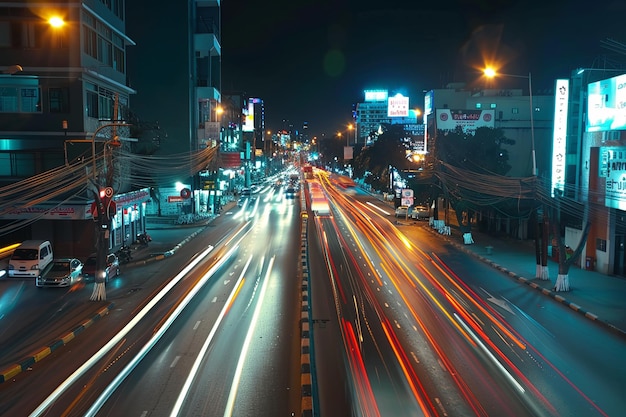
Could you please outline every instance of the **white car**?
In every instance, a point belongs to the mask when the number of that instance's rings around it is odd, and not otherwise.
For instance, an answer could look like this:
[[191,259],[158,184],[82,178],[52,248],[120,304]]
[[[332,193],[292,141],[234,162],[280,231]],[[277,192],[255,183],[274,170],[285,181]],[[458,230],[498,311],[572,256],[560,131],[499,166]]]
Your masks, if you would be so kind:
[[411,206],[410,217],[413,219],[417,220],[424,219],[428,219],[430,216],[430,210],[428,206],[413,206],[412,208]]
[[395,217],[407,217],[409,208],[408,206],[400,206],[396,208],[395,213]]

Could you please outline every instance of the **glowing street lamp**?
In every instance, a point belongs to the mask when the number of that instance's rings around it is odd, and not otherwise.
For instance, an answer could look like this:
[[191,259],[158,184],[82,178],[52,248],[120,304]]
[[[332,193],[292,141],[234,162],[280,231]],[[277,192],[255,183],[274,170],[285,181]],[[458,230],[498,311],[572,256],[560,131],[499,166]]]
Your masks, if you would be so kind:
[[528,76],[522,75],[518,75],[497,73],[495,69],[491,67],[488,67],[483,70],[485,76],[489,78],[494,78],[498,76],[510,77],[517,78],[523,78],[528,79],[529,93],[530,117],[531,142],[532,162],[532,176],[537,176],[536,155],[535,147],[534,128],[534,109],[532,91],[532,77],[529,71]]
[[350,135],[350,131],[352,131],[354,127],[352,124],[349,124],[348,127],[349,133],[348,131],[347,138],[347,146],[349,146]]
[[65,22],[62,17],[58,16],[53,16],[48,19],[48,22],[52,27],[57,28],[63,27],[65,24]]

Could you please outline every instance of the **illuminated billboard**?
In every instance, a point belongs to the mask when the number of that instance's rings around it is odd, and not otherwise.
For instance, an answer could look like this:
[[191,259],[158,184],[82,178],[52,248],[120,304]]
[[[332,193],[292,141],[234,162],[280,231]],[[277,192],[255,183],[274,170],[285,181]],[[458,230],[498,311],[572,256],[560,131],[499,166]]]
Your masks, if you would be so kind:
[[424,116],[426,116],[432,114],[433,110],[434,97],[434,92],[435,91],[431,90],[425,94],[424,99]]
[[389,118],[396,117],[408,117],[409,113],[409,98],[404,96],[400,94],[397,94],[393,97],[388,98],[387,114]]
[[436,109],[436,128],[440,130],[454,130],[458,127],[461,127],[464,132],[473,134],[477,128],[484,127],[495,128],[495,110],[463,110],[441,109]]
[[564,191],[565,179],[566,136],[567,132],[568,103],[569,101],[569,79],[558,79],[556,83],[555,108],[553,137],[551,193],[554,197],[555,190]]
[[626,147],[601,147],[599,151],[599,176],[605,178],[605,206],[611,208],[622,210],[626,210]]
[[588,132],[594,132],[616,130],[626,130],[626,74],[588,84],[588,96],[587,107],[588,111],[586,128]]
[[245,108],[243,112],[245,119],[242,128],[243,131],[250,132],[254,131],[254,102],[251,98],[248,102],[248,106],[247,111]]
[[368,102],[383,102],[387,100],[388,96],[388,91],[386,90],[364,90],[365,97],[365,101]]

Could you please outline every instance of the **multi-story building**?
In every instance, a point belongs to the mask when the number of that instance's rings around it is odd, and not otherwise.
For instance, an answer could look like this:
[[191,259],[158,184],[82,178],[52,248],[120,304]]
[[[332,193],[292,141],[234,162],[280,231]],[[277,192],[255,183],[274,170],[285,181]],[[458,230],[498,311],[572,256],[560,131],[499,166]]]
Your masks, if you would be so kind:
[[[530,95],[525,95],[521,89],[487,89],[473,90],[467,89],[463,83],[454,83],[443,89],[431,90],[426,94],[425,101],[424,121],[426,126],[427,147],[430,151],[436,137],[437,130],[452,130],[458,126],[470,131],[482,126],[502,129],[507,138],[515,140],[515,144],[508,149],[511,155],[524,155],[529,157],[510,158],[509,162],[512,166],[509,176],[531,176],[534,162],[540,175],[549,171],[552,134],[554,115],[554,93],[533,94],[532,99],[533,114],[531,124],[530,103]],[[535,161],[532,160],[533,146],[535,151]]]
[[[0,119],[0,182],[4,184],[14,183],[82,158],[96,160],[103,150],[104,145],[115,137],[125,149],[129,147],[129,129],[123,125],[124,114],[135,91],[127,85],[126,51],[134,42],[126,34],[126,19],[123,1],[68,0],[63,2],[46,1],[30,2],[0,1]],[[82,242],[82,248],[88,247],[94,226],[86,227],[91,221],[91,192],[86,192],[67,201],[41,201],[25,210],[16,205],[15,210],[4,210],[0,218],[2,225],[22,219],[26,226],[11,233],[9,240],[32,237],[53,240],[59,254],[74,254],[73,242]],[[119,216],[111,236],[110,246],[121,243],[124,235],[138,231],[142,226],[134,209],[150,197],[144,192],[118,200]],[[131,190],[119,175],[113,184],[99,184],[114,186],[116,195]]]
[[349,143],[356,145],[368,145],[378,137],[383,131],[385,125],[398,124],[405,125],[407,131],[415,131],[415,125],[418,117],[415,109],[409,108],[409,98],[401,95],[400,94],[390,97],[387,90],[364,90],[364,101],[356,104],[354,142],[350,138]]
[[[158,124],[168,138],[161,141],[157,154],[166,155],[193,152],[218,145],[220,132],[221,72],[221,9],[219,0],[196,0],[155,2],[150,0],[136,0],[127,3],[129,24],[128,31],[138,45],[129,52],[129,82],[137,91],[132,108],[141,120]],[[205,189],[204,184],[212,179],[207,171],[182,175],[178,181],[191,191],[191,198],[181,203],[178,199],[180,192],[174,184],[159,184],[162,214],[175,214],[182,207],[193,212],[201,212],[212,207],[206,202],[220,190]]]
[[554,189],[560,198],[577,203],[582,213],[577,219],[577,227],[567,227],[565,231],[577,239],[583,222],[589,221],[591,225],[579,266],[613,275],[626,276],[626,150],[624,143],[626,139],[626,100],[623,92],[626,85],[626,69],[588,68],[573,71],[570,79],[558,80],[562,83],[563,100],[567,106],[567,118],[561,121],[566,132],[564,175],[562,183],[556,183]]

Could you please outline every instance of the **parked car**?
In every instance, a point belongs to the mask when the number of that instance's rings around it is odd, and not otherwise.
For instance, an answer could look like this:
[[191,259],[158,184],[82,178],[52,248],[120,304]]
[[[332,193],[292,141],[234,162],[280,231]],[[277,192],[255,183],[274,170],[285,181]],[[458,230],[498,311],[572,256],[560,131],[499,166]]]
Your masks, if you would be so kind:
[[[114,254],[109,254],[106,259],[105,276],[105,282],[108,282],[110,277],[115,276],[119,276],[120,272],[119,263],[118,257]],[[87,259],[84,264],[83,269],[83,274],[85,279],[90,278],[95,278],[96,268],[96,254],[91,254]]]
[[400,206],[396,208],[395,213],[395,217],[407,217],[409,208],[408,206]]
[[54,259],[49,267],[45,269],[43,273],[36,278],[36,287],[67,287],[72,285],[79,281],[81,281],[83,277],[82,272],[83,265],[80,260],[73,258],[64,258],[60,259]]
[[413,219],[417,220],[424,219],[428,219],[430,216],[430,210],[428,206],[423,206],[419,205],[421,206],[414,206],[411,208],[410,217]]
[[52,247],[51,243],[46,240],[28,240],[21,243],[14,251],[9,261],[8,270],[9,277],[39,277],[54,259]]

